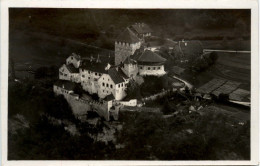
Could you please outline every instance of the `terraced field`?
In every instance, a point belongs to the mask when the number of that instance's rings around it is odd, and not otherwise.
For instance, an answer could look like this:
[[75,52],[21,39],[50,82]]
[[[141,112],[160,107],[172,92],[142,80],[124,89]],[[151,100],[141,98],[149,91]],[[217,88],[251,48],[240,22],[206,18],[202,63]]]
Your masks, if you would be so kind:
[[218,53],[218,59],[215,65],[214,65],[204,72],[202,73],[197,76],[197,80],[198,80],[195,86],[195,87],[199,87],[214,78],[220,78],[232,81],[240,82],[241,84],[239,87],[243,89],[250,90],[251,74],[251,56],[250,54],[242,53]]

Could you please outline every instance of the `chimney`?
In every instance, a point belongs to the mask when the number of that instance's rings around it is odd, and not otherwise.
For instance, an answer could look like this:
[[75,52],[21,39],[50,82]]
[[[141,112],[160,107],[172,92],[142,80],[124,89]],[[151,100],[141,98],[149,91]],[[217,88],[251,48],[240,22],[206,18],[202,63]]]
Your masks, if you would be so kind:
[[109,70],[111,66],[109,63],[108,63],[106,67],[105,66],[105,70]]
[[91,54],[90,61],[91,63],[93,60],[93,56]]
[[96,61],[96,63],[102,62],[101,61],[99,57],[99,53]]

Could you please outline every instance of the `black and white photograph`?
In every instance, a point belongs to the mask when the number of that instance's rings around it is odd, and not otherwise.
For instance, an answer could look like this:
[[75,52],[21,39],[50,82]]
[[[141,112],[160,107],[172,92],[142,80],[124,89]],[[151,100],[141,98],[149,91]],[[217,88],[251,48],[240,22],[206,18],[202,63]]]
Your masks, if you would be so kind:
[[259,109],[251,107],[253,93],[258,94],[258,91],[252,91],[252,10],[239,8],[188,8],[172,8],[104,8],[16,7],[8,7],[8,45],[7,64],[8,82],[6,103],[7,125],[7,161],[47,160],[114,161],[226,161],[252,161],[252,128],[252,112]]

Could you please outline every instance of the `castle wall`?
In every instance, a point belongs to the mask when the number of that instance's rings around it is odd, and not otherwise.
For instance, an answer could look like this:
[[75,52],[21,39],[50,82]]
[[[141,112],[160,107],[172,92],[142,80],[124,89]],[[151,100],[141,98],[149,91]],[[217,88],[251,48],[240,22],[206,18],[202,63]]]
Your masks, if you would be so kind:
[[99,86],[100,88],[98,90],[98,94],[100,98],[104,98],[108,95],[113,94],[115,97],[115,85],[114,83],[108,74],[103,74],[98,81]]
[[88,110],[89,111],[95,111],[97,112],[99,116],[103,117],[107,120],[109,120],[110,113],[109,110],[111,109],[112,105],[112,101],[105,102],[103,103],[92,100],[84,100],[80,98],[79,97],[77,94],[73,94],[73,91],[67,91],[64,89],[54,85],[54,93],[58,95],[63,95],[71,107],[74,115],[79,118],[79,119],[84,121],[87,117]]
[[117,42],[116,40],[115,45],[115,65],[118,65],[126,59],[126,57],[127,57],[134,54],[135,50],[140,48],[141,44],[140,42],[131,44],[122,42]]
[[115,100],[121,100],[126,96],[126,92],[125,91],[127,87],[125,82],[121,82],[123,83],[116,84],[115,94],[114,97],[115,95]]
[[164,70],[164,65],[158,66],[154,66],[142,65],[138,65],[139,71],[139,75],[153,75],[157,76],[155,75],[160,76],[166,74],[166,72]]
[[98,89],[100,88],[98,85],[98,79],[101,77],[102,73],[94,72],[88,70],[80,69],[80,73],[81,83],[83,89],[91,94],[96,93],[98,93]]
[[137,75],[138,71],[138,66],[134,64],[124,64],[124,68],[122,68],[123,72],[129,77],[135,77]]
[[137,106],[137,99],[131,99],[133,100],[125,101],[115,101],[116,104],[120,104],[126,106]]

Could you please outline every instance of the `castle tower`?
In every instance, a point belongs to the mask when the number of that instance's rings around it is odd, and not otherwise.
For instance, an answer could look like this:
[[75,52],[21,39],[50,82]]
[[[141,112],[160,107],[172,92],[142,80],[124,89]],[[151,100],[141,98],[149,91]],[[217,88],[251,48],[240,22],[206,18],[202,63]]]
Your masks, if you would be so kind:
[[136,49],[140,48],[141,44],[140,40],[139,39],[135,34],[136,33],[132,32],[129,28],[126,28],[119,36],[116,40],[115,43],[115,65],[119,65],[119,64],[124,62],[125,59],[131,55],[133,55]]
[[129,58],[131,57],[127,57],[123,63],[124,65],[122,69],[125,74],[129,77],[132,78],[136,76],[138,72],[138,69],[137,62],[131,59]]

